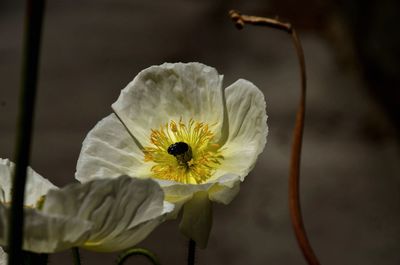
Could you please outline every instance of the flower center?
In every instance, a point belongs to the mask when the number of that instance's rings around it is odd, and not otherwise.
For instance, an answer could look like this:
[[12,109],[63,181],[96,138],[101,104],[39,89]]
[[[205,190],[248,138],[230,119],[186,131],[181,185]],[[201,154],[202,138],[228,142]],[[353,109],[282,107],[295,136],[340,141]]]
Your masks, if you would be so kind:
[[198,184],[206,182],[212,175],[217,167],[220,165],[220,160],[223,159],[221,152],[220,146],[214,142],[214,135],[210,130],[208,125],[202,122],[198,122],[191,119],[186,125],[181,119],[179,122],[171,121],[158,129],[152,129],[150,136],[151,146],[144,147],[145,162],[153,162],[154,164],[151,169],[154,178],[169,180],[190,184]]

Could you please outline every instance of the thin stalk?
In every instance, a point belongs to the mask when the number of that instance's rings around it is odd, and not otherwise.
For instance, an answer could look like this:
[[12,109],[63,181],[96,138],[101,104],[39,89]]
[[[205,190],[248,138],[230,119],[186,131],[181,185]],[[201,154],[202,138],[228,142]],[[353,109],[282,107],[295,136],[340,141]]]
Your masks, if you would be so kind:
[[8,264],[13,265],[18,265],[22,264],[22,248],[24,216],[23,213],[23,207],[27,167],[29,163],[32,130],[34,117],[34,109],[36,93],[39,58],[39,50],[44,9],[44,0],[28,0],[26,8],[24,40],[22,68],[21,85],[19,112],[15,158],[16,166],[13,181],[12,196],[11,213],[9,219],[8,244],[9,255]]
[[160,265],[160,263],[158,260],[157,256],[149,250],[148,249],[140,248],[131,248],[133,249],[129,249],[122,253],[118,258],[116,262],[117,265],[123,265],[128,258],[132,256],[143,256],[149,260],[153,265]]
[[196,246],[196,242],[194,240],[190,239],[189,241],[188,250],[188,265],[194,265],[195,263],[195,258]]
[[48,254],[42,254],[25,251],[22,252],[23,256],[23,261],[22,265],[46,265],[48,262]]
[[294,127],[292,148],[289,178],[289,205],[292,223],[299,246],[308,264],[313,265],[319,265],[320,263],[315,255],[307,236],[304,226],[301,210],[300,199],[300,177],[301,155],[302,142],[304,126],[306,99],[306,72],[304,54],[300,40],[296,32],[290,23],[285,23],[275,19],[244,15],[241,14],[237,11],[231,10],[229,13],[237,28],[242,29],[246,23],[247,24],[271,27],[277,29],[282,30],[290,34],[295,48],[299,63],[300,68],[301,90],[300,100],[296,116],[295,127]]
[[81,265],[81,261],[79,249],[78,247],[75,247],[71,249],[72,254],[73,262],[74,265]]

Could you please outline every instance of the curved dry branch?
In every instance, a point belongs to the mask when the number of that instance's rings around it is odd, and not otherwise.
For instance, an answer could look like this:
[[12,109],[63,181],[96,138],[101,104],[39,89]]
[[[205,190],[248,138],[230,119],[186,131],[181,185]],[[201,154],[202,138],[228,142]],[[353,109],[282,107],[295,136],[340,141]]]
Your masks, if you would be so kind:
[[301,90],[300,100],[297,112],[293,136],[291,159],[289,178],[289,204],[292,223],[299,246],[305,258],[310,265],[319,265],[320,263],[315,255],[307,236],[304,226],[301,210],[299,189],[300,183],[301,152],[304,126],[306,101],[306,72],[304,54],[299,37],[290,23],[285,23],[275,19],[245,15],[240,14],[238,11],[232,10],[228,13],[238,29],[242,29],[246,23],[247,24],[262,26],[266,26],[284,31],[290,34],[294,45],[300,66]]

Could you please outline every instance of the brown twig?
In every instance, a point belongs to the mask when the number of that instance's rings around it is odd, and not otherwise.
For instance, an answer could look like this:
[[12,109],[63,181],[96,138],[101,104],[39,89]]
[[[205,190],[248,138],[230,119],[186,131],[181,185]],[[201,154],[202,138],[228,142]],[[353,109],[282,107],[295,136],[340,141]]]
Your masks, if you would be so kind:
[[300,101],[296,116],[293,138],[289,179],[289,204],[292,223],[297,240],[301,250],[309,265],[318,265],[320,264],[309,242],[304,226],[302,218],[300,200],[299,184],[301,157],[301,152],[304,124],[306,100],[306,73],[304,55],[303,50],[298,35],[290,23],[284,23],[276,19],[244,15],[241,14],[237,11],[232,10],[228,13],[238,29],[242,29],[246,24],[266,26],[285,31],[291,35],[300,66],[301,90]]

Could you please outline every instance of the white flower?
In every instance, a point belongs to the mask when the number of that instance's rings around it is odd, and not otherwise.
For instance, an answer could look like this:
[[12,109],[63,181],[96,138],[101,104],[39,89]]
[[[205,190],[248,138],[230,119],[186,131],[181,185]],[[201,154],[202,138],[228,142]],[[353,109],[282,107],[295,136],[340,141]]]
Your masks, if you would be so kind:
[[190,238],[195,240],[201,248],[206,246],[211,226],[211,201],[228,204],[238,192],[240,183],[255,165],[257,157],[263,150],[266,143],[267,130],[264,94],[249,81],[240,79],[225,89],[222,88],[222,77],[214,68],[198,63],[166,63],[159,66],[153,66],[142,71],[122,91],[118,99],[112,106],[115,113],[101,120],[89,133],[84,142],[77,166],[76,178],[83,182],[96,178],[116,177],[122,174],[140,178],[152,178],[158,181],[166,194],[166,200],[175,203],[177,211],[183,205],[183,214],[180,226],[182,232]]
[[[125,249],[133,246],[145,238],[158,224],[164,220],[167,213],[173,210],[173,206],[169,203],[163,201],[164,195],[159,185],[154,181],[135,179],[126,176],[110,179],[94,180],[84,184],[75,183],[60,189],[55,189],[55,186],[32,170],[28,168],[26,197],[24,210],[25,218],[23,249],[39,253],[50,253],[73,247],[80,247],[97,251],[116,251]],[[14,164],[7,160],[0,159],[0,191],[3,197],[0,203],[0,245],[6,245],[8,236],[8,217],[10,213],[10,183],[14,168]]]

